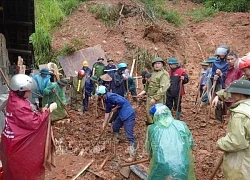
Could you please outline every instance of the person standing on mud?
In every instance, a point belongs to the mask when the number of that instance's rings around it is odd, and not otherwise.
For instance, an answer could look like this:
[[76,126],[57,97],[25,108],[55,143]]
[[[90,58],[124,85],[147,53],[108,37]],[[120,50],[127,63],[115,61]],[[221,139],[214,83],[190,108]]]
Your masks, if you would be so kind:
[[10,84],[10,90],[6,108],[6,113],[5,126],[1,136],[1,146],[0,150],[3,167],[3,179],[8,180],[19,180],[23,179],[28,180],[40,180],[45,179],[45,165],[48,167],[52,164],[46,160],[49,155],[44,152],[50,152],[49,148],[51,148],[52,140],[48,138],[48,141],[46,142],[47,137],[51,136],[51,128],[49,120],[49,116],[50,112],[57,108],[55,102],[49,107],[44,107],[39,111],[34,111],[31,106],[31,104],[28,99],[36,86],[36,82],[29,76],[22,74],[17,74],[12,77]]
[[83,65],[82,70],[84,70],[85,74],[86,74],[86,78],[89,78],[92,74],[92,70],[88,67],[88,63],[86,60],[82,62],[84,63],[81,65]]
[[223,174],[227,180],[248,180],[250,177],[250,117],[250,81],[244,80],[237,80],[230,84],[230,85],[225,91],[231,94],[232,98],[235,103],[229,108],[230,116],[229,123],[228,123],[226,135],[218,140],[216,145],[218,149],[222,150],[224,152],[223,165]]
[[104,72],[105,66],[103,62],[104,62],[104,58],[102,57],[100,57],[98,58],[96,63],[94,63],[92,70],[92,76],[95,76],[99,79],[100,76],[104,74]]
[[147,130],[146,142],[145,146],[150,159],[150,163],[149,172],[147,180],[194,180],[196,179],[194,171],[194,163],[192,155],[192,149],[194,144],[192,135],[185,122],[174,119],[169,108],[161,103],[152,106],[150,110],[154,120],[154,124],[149,126]]
[[148,125],[153,124],[153,120],[152,117],[149,112],[152,105],[153,105],[157,103],[165,103],[166,99],[166,93],[170,85],[170,78],[168,73],[164,68],[165,63],[162,58],[158,57],[157,57],[153,59],[152,64],[153,70],[148,87],[147,92],[148,98],[147,96],[146,109],[146,120],[147,118],[146,125]]
[[124,161],[129,162],[131,162],[135,160],[136,148],[136,140],[134,134],[134,127],[136,114],[133,108],[127,99],[117,94],[108,92],[107,91],[106,87],[102,85],[101,85],[97,87],[96,91],[96,95],[100,96],[104,101],[106,105],[105,116],[102,128],[103,128],[103,131],[107,125],[112,111],[113,113],[117,112],[117,116],[112,126],[114,135],[114,140],[117,144],[119,141],[119,136],[120,136],[119,132],[121,127],[123,126],[125,131],[126,136],[129,142],[129,151],[130,157]]
[[[182,96],[185,94],[184,87],[183,85],[189,82],[189,78],[185,70],[179,66],[179,63],[177,59],[175,58],[170,58],[168,61],[169,67],[170,65],[170,69],[168,72],[170,76],[171,82],[171,84],[166,94],[167,96],[166,102],[166,106],[171,110],[172,110],[172,107],[176,112],[177,110],[177,119],[180,119],[181,113],[181,104]],[[178,103],[179,101],[179,105]]]

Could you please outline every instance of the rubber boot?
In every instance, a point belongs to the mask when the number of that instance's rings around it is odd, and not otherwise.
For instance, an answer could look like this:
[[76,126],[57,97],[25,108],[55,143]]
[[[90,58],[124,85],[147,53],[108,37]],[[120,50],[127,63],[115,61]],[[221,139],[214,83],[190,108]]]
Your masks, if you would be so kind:
[[124,161],[127,162],[127,163],[135,161],[136,149],[136,144],[135,143],[131,143],[129,146],[129,156],[131,156]]
[[120,142],[120,134],[118,132],[114,132],[113,137],[114,143],[117,144]]
[[177,112],[177,118],[176,116],[177,120],[180,120],[181,114],[181,112]]

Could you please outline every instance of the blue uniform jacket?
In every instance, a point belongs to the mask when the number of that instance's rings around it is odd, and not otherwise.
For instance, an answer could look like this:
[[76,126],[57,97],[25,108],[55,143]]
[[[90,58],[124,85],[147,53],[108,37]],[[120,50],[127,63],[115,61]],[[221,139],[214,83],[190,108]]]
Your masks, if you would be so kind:
[[225,86],[225,80],[228,68],[228,64],[226,60],[221,60],[220,59],[216,60],[213,64],[212,69],[212,74],[211,78],[213,83],[213,80],[215,73],[216,75],[216,70],[219,69],[220,69],[223,75],[217,80],[221,83],[219,84],[223,84],[222,85],[223,90]]
[[111,93],[107,92],[105,100],[106,106],[106,113],[110,113],[112,109],[113,108],[117,105],[121,107],[118,110],[119,118],[122,120],[120,121],[125,121],[127,119],[132,115],[135,115],[135,112],[133,108],[129,102],[128,100],[127,100],[123,97],[117,94],[113,93]]
[[85,93],[90,97],[94,89],[94,86],[90,79],[91,78],[87,78],[85,82]]
[[[115,69],[116,69],[116,66],[115,65],[111,65],[110,67],[110,65],[106,65],[105,68],[105,70]],[[107,71],[104,72],[106,73],[111,77],[113,78],[114,74],[116,71],[117,70],[112,70],[114,71],[109,71],[105,72]]]
[[84,70],[86,74],[87,77],[90,77],[92,74],[92,70],[88,67],[82,67],[82,70]]

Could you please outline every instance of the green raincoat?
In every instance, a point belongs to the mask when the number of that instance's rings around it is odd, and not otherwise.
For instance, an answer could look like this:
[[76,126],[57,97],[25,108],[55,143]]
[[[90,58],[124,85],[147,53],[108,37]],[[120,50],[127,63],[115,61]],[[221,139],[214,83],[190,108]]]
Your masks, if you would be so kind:
[[245,99],[247,100],[242,100],[237,102],[231,106],[229,110],[231,114],[229,121],[227,132],[226,136],[221,138],[217,142],[217,147],[225,152],[223,163],[223,171],[224,175],[227,180],[250,180],[250,99]]
[[146,148],[150,158],[150,167],[148,176],[148,180],[164,180],[168,179],[175,180],[195,180],[196,178],[194,172],[194,163],[192,154],[193,140],[192,135],[186,124],[182,121],[176,120],[172,117],[171,111],[165,106],[158,109],[155,114],[153,119],[155,124],[148,126],[146,143]]
[[44,90],[43,104],[43,108],[46,104],[52,104],[50,103],[56,102],[57,104],[57,109],[53,111],[50,115],[50,117],[52,121],[59,120],[65,118],[67,114],[62,105],[57,97],[55,93],[52,92],[52,89],[55,89],[63,104],[66,104],[66,101],[64,89],[60,87],[58,83],[56,82],[52,82],[54,83],[50,83]]
[[[83,108],[83,101],[85,94],[85,76],[83,79],[79,79],[78,76],[73,76],[75,77],[70,77],[70,81],[69,84],[71,84],[70,94],[71,100],[71,108],[75,110],[80,110],[80,112]],[[79,84],[79,88],[78,86]]]
[[163,69],[163,68],[159,71],[153,71],[148,87],[146,91],[148,95],[146,105],[146,112],[147,122],[149,123],[153,123],[153,121],[151,115],[150,116],[149,111],[151,107],[150,103],[151,99],[155,99],[156,100],[156,104],[159,103],[163,103],[163,105],[166,101],[166,93],[170,85],[170,78],[168,72]]

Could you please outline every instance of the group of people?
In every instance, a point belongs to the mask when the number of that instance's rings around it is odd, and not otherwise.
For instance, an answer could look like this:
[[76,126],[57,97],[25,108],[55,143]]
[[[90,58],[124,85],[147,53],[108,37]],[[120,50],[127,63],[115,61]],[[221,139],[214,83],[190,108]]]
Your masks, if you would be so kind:
[[[76,75],[67,79],[61,79],[51,83],[48,69],[42,69],[39,74],[32,77],[20,74],[13,76],[10,85],[10,92],[6,108],[5,128],[2,133],[1,142],[1,155],[5,179],[44,179],[45,165],[49,166],[53,165],[53,161],[48,152],[52,152],[53,147],[50,120],[65,118],[67,114],[65,110],[66,101],[64,88],[71,84],[71,108],[77,110],[88,111],[88,100],[93,94],[105,102],[105,114],[102,126],[104,131],[109,122],[112,126],[115,143],[119,143],[121,127],[124,127],[126,137],[129,143],[129,157],[125,160],[130,163],[136,159],[137,142],[134,133],[136,114],[126,95],[130,92],[135,98],[146,94],[146,121],[147,129],[145,146],[150,159],[149,180],[166,179],[196,179],[194,171],[194,163],[192,152],[194,141],[191,133],[184,121],[179,120],[181,116],[181,101],[184,94],[184,84],[189,83],[189,77],[176,58],[169,58],[166,63],[161,57],[154,58],[152,62],[152,72],[143,73],[144,90],[137,95],[133,77],[129,77],[129,70],[127,64],[122,62],[115,66],[112,59],[107,59],[108,65],[104,66],[104,58],[100,57],[90,70],[88,62],[84,60],[82,69],[76,71]],[[229,47],[222,45],[216,49],[215,56],[211,57],[206,61],[201,63],[202,67],[200,82],[200,93],[204,103],[210,103],[215,107],[220,99],[224,101],[230,113],[228,127],[226,135],[217,141],[217,147],[224,152],[224,158],[223,171],[226,179],[238,179],[247,180],[250,176],[250,115],[248,110],[250,106],[250,55],[239,59],[236,54],[230,51]],[[41,110],[33,110],[28,99],[33,91],[36,106]],[[216,93],[214,98],[211,94],[212,90]],[[164,70],[167,62],[169,70]],[[176,112],[176,118],[173,117],[172,112]]]

